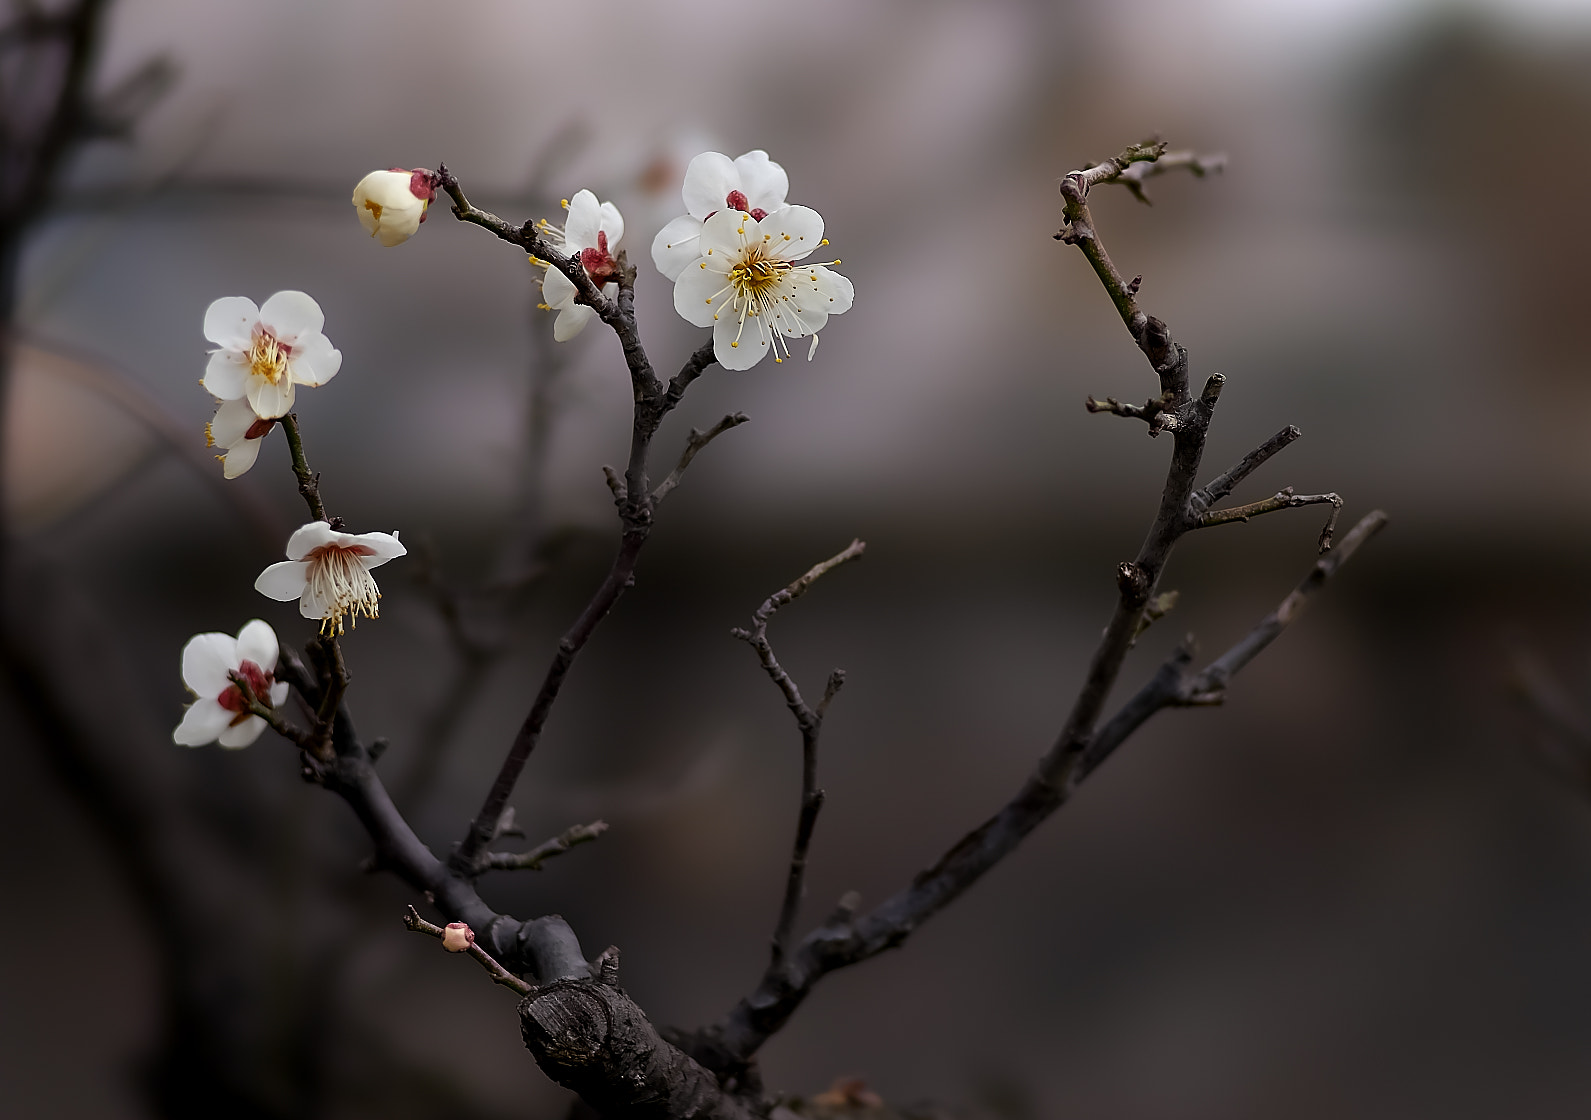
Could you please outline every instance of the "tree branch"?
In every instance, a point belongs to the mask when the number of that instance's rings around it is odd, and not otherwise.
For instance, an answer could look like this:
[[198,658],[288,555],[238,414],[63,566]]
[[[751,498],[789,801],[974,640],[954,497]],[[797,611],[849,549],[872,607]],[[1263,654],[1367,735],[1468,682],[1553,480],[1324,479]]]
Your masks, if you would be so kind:
[[[522,996],[533,995],[537,989],[503,967],[473,939],[473,930],[466,952],[482,966],[492,978],[494,983],[509,988]],[[407,907],[404,916],[404,924],[409,930],[425,934],[442,941],[446,935],[446,929],[424,920],[412,905]]]
[[598,820],[587,824],[576,824],[558,835],[523,853],[489,852],[484,855],[486,868],[496,870],[540,870],[546,860],[562,854],[580,844],[596,840],[610,827],[604,820]]
[[651,497],[655,507],[680,483],[686,469],[697,454],[713,440],[726,431],[748,421],[749,417],[740,411],[726,416],[705,433],[692,427],[687,440],[687,444],[676,467],[655,489]]
[[1245,522],[1253,517],[1281,510],[1321,504],[1330,504],[1336,509],[1340,509],[1343,503],[1341,497],[1335,493],[1312,495],[1296,495],[1291,487],[1287,487],[1266,499],[1240,506],[1208,511],[1199,517],[1195,527],[1207,527],[1234,522]]
[[1199,178],[1224,171],[1228,157],[1222,154],[1199,155],[1190,150],[1166,152],[1151,162],[1137,162],[1125,168],[1110,181],[1124,186],[1140,201],[1147,205],[1152,203],[1142,187],[1145,180],[1177,170],[1184,170]]

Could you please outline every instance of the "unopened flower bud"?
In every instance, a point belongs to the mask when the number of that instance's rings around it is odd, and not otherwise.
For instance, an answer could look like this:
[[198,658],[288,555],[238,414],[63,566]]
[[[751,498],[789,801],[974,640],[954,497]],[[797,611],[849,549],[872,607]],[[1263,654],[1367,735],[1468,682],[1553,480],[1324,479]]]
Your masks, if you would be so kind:
[[475,936],[472,930],[466,923],[458,922],[452,922],[445,927],[442,942],[444,949],[450,952],[465,952],[474,944]]
[[423,169],[413,170],[392,169],[368,173],[356,186],[352,198],[362,225],[385,246],[394,246],[410,238],[425,219],[426,209],[435,196],[437,181],[436,173]]

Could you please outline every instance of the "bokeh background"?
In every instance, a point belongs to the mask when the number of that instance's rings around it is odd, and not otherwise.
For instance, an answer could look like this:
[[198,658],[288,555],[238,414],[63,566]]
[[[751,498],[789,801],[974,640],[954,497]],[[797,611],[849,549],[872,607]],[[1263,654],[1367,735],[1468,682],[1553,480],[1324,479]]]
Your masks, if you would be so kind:
[[[357,530],[400,530],[414,552],[383,570],[384,615],[348,640],[361,730],[392,740],[382,768],[425,839],[444,851],[478,802],[558,636],[607,564],[614,524],[599,466],[623,457],[629,396],[616,342],[598,328],[555,348],[525,260],[440,209],[408,245],[384,250],[361,234],[347,196],[369,168],[449,164],[478,203],[522,221],[586,185],[622,206],[650,353],[667,370],[697,345],[645,253],[696,150],[765,148],[790,171],[792,200],[819,208],[859,299],[828,327],[816,360],[703,377],[657,444],[664,470],[690,427],[741,408],[753,418],[706,451],[667,506],[634,588],[585,654],[514,801],[530,842],[600,816],[612,831],[542,870],[486,880],[487,900],[517,915],[564,913],[590,953],[621,945],[626,986],[658,1022],[695,1025],[720,1015],[760,974],[796,811],[799,740],[778,696],[728,629],[804,568],[861,535],[870,551],[775,620],[774,644],[809,691],[837,664],[850,674],[826,728],[806,927],[851,888],[876,903],[1002,802],[1053,736],[1155,502],[1169,442],[1081,407],[1086,393],[1144,399],[1153,381],[1077,251],[1057,243],[1059,176],[1149,133],[1231,158],[1223,177],[1155,179],[1152,208],[1103,190],[1094,209],[1109,249],[1207,373],[1228,375],[1207,466],[1215,472],[1288,422],[1306,435],[1238,494],[1339,490],[1351,520],[1383,506],[1393,525],[1238,683],[1224,708],[1162,714],[1007,862],[897,952],[828,979],[763,1057],[769,1086],[806,1094],[853,1074],[888,1098],[1002,1117],[1583,1117],[1591,1099],[1591,797],[1538,762],[1538,722],[1511,699],[1522,659],[1572,700],[1587,681],[1591,363],[1583,326],[1591,243],[1591,4],[1574,2],[876,0],[730,8],[704,3],[121,0],[100,63],[106,81],[161,53],[181,75],[129,144],[90,149],[25,257],[7,441],[8,529],[28,566],[19,610],[90,731],[86,753],[32,735],[3,700],[0,853],[9,900],[0,930],[0,1098],[13,1116],[562,1116],[569,1102],[520,1048],[512,998],[399,926],[406,888],[358,869],[368,847],[342,802],[300,782],[290,750],[269,736],[242,753],[175,748],[181,642],[259,616],[299,640],[306,624],[250,587],[303,515],[279,440],[231,485],[203,451],[202,311],[215,296],[304,288],[322,303],[343,372],[297,406],[330,505]],[[1309,567],[1321,518],[1307,509],[1190,538],[1166,577],[1183,601],[1142,643],[1123,685],[1134,688],[1185,631],[1214,653],[1257,622]],[[443,599],[497,652],[471,658],[449,643]]]

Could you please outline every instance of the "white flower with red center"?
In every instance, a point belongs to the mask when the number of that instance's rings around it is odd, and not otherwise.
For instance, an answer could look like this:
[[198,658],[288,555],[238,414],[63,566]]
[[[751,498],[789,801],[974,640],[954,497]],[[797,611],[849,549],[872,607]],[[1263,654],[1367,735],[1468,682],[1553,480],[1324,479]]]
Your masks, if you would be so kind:
[[[623,234],[624,224],[622,216],[612,202],[599,203],[591,190],[583,189],[564,202],[567,217],[562,229],[542,219],[538,224],[538,233],[566,255],[579,261],[598,289],[610,300],[617,296],[618,267],[613,255]],[[533,256],[531,262],[546,270],[542,282],[544,309],[559,312],[553,326],[556,341],[567,341],[579,334],[596,314],[592,307],[574,302],[579,291],[568,276]]]
[[368,173],[355,187],[352,200],[364,228],[384,246],[396,246],[411,237],[425,220],[429,204],[434,200],[439,181],[436,173],[426,169],[392,169]]
[[221,403],[214,418],[206,426],[207,446],[220,446],[226,453],[217,457],[222,462],[224,477],[228,479],[235,478],[249,470],[256,461],[262,440],[276,423],[275,419],[259,419],[245,398]]
[[286,547],[288,560],[268,566],[255,581],[255,589],[273,599],[286,602],[298,598],[302,617],[321,620],[321,632],[326,635],[343,633],[344,619],[350,616],[372,618],[378,617],[380,592],[370,570],[407,553],[396,534],[378,533],[350,534],[334,530],[327,521],[315,521],[293,532]]
[[202,385],[221,401],[246,400],[258,418],[271,420],[286,415],[293,406],[296,385],[319,386],[334,377],[340,367],[342,356],[321,332],[325,317],[315,300],[301,291],[280,291],[269,298],[261,308],[245,297],[223,297],[210,304],[204,319],[204,336],[219,347],[211,352]]
[[770,350],[781,363],[790,354],[789,339],[811,336],[808,359],[816,349],[818,333],[831,315],[843,313],[853,305],[852,282],[827,267],[840,262],[798,263],[824,244],[822,217],[810,208],[790,205],[759,220],[744,212],[722,209],[703,222],[699,257],[679,274],[674,292],[676,310],[693,325],[713,328],[714,359],[727,370],[744,370],[756,365]]
[[258,618],[245,625],[236,637],[217,632],[198,634],[188,641],[182,652],[181,671],[183,682],[196,696],[172,735],[176,744],[195,747],[217,741],[222,747],[236,749],[252,744],[267,726],[265,719],[251,713],[247,697],[232,677],[242,678],[256,701],[274,709],[285,702],[289,685],[273,679],[279,653],[278,639],[269,625]]
[[667,223],[654,239],[651,252],[656,266],[669,280],[676,280],[687,265],[694,264],[702,254],[700,239],[704,222],[713,214],[725,209],[747,213],[758,221],[786,206],[788,179],[784,169],[759,148],[732,160],[718,152],[705,152],[692,159],[685,174],[682,195],[688,213]]

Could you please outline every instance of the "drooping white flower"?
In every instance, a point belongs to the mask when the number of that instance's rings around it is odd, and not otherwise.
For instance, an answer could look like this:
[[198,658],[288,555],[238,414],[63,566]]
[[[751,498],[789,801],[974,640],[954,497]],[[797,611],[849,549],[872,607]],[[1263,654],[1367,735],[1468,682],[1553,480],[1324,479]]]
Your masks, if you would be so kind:
[[[561,229],[543,219],[538,225],[538,232],[566,255],[578,259],[600,291],[609,299],[616,298],[618,267],[613,255],[623,234],[624,224],[622,216],[612,202],[599,203],[591,190],[582,189],[566,202],[567,218]],[[557,341],[566,341],[578,335],[596,314],[594,308],[574,302],[579,290],[563,273],[532,256],[532,263],[546,270],[542,281],[544,309],[559,312],[554,324],[554,336]]]
[[226,453],[217,457],[222,462],[224,477],[228,479],[236,478],[250,469],[256,461],[263,438],[275,424],[275,420],[262,420],[256,415],[246,399],[221,402],[212,421],[206,425],[207,446],[220,446]]
[[425,220],[429,203],[434,200],[438,183],[436,173],[425,169],[393,169],[368,173],[355,187],[352,200],[364,228],[384,246],[396,246],[411,237]]
[[669,280],[676,280],[685,267],[702,255],[699,239],[704,221],[712,214],[723,209],[742,211],[759,220],[784,207],[789,182],[783,167],[769,159],[766,152],[758,148],[732,160],[718,152],[706,152],[694,157],[687,168],[681,193],[688,213],[667,223],[653,241],[652,254],[655,265]]
[[250,713],[242,691],[230,678],[233,673],[247,681],[254,698],[275,709],[287,700],[288,684],[273,679],[279,653],[278,639],[269,625],[258,618],[247,623],[235,637],[217,632],[199,634],[190,639],[182,651],[181,672],[184,684],[196,695],[172,736],[179,745],[198,746],[217,741],[223,748],[236,749],[252,744],[267,726],[265,719]]
[[277,291],[261,308],[245,297],[223,297],[209,304],[204,321],[204,336],[219,347],[211,352],[202,385],[222,402],[247,398],[248,405],[261,420],[283,417],[293,406],[296,385],[319,386],[334,377],[340,367],[342,356],[321,332],[325,317],[315,300],[301,291]]
[[823,220],[812,208],[789,205],[758,221],[748,213],[725,208],[705,220],[700,238],[701,254],[679,274],[674,293],[676,310],[693,325],[713,328],[714,357],[726,370],[744,370],[756,365],[771,350],[779,362],[790,355],[788,339],[812,336],[808,359],[816,349],[817,335],[829,317],[851,308],[854,294],[851,281],[827,267],[839,261],[807,264],[797,263],[828,242],[823,237]]
[[369,570],[407,553],[395,534],[380,533],[350,534],[333,530],[327,521],[307,523],[292,534],[286,548],[288,560],[268,566],[255,581],[255,589],[277,601],[299,600],[302,617],[322,620],[321,632],[327,635],[342,633],[346,616],[378,617],[380,592]]

